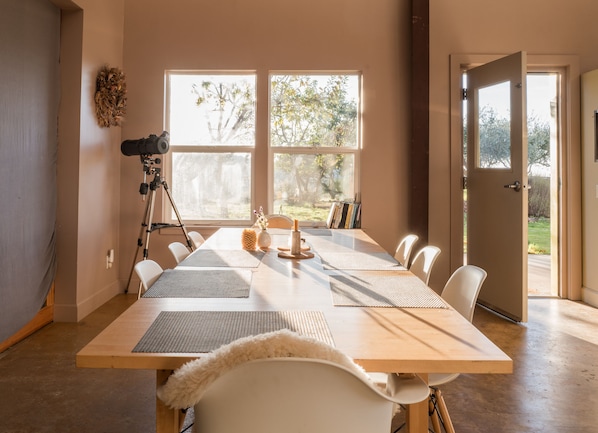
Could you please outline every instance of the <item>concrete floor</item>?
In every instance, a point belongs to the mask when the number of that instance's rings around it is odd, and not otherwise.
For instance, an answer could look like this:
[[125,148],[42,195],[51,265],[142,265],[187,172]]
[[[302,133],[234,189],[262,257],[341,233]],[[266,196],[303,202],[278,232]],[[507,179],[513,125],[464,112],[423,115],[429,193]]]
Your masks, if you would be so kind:
[[[517,324],[504,320],[481,308],[476,311],[474,324],[514,359],[514,375],[464,375],[442,387],[457,433],[486,432],[533,433],[537,432],[586,433],[598,432],[598,379],[598,310],[580,303],[548,298],[529,298],[529,323]],[[154,431],[154,373],[150,371],[95,369],[80,369],[75,367],[75,353],[135,300],[134,295],[119,295],[79,323],[53,323],[0,355],[0,433],[87,432],[148,433]]]

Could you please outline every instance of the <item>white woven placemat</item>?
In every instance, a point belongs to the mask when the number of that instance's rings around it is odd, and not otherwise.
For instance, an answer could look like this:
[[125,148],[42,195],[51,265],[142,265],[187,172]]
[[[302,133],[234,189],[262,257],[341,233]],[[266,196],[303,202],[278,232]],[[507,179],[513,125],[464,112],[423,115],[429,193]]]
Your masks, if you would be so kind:
[[402,266],[391,255],[385,252],[370,253],[360,252],[342,252],[324,251],[320,252],[316,246],[316,251],[320,255],[324,269],[355,270],[407,270]]
[[323,313],[318,311],[166,311],[162,311],[133,350],[133,352],[164,353],[207,353],[235,340],[240,338],[284,329],[288,329],[304,336],[312,337],[334,346],[333,339]]
[[164,298],[168,297],[175,298],[248,298],[252,275],[252,269],[219,269],[215,270],[201,269],[169,269],[164,271],[158,279],[142,297],[147,298]]
[[250,268],[257,267],[260,263],[265,253],[261,251],[233,250],[224,250],[198,249],[181,262],[178,266],[205,267],[245,267]]
[[417,277],[410,275],[395,276],[383,275],[366,275],[360,274],[359,276],[331,275],[330,280],[334,306],[386,307],[419,308],[447,308],[446,303]]

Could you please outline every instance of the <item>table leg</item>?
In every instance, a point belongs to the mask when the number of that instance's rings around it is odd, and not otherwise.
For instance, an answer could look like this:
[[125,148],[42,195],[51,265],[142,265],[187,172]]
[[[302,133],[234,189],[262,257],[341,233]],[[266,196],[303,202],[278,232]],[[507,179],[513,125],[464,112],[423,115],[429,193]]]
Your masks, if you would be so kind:
[[[172,409],[166,406],[161,400],[156,397],[156,433],[178,433],[180,430],[180,426],[185,418],[180,416],[181,412],[178,410]],[[157,370],[156,383],[156,387],[161,386],[168,378],[172,374],[172,370]]]
[[[428,409],[428,401],[427,399],[423,401],[415,404],[408,405],[406,413],[406,429],[408,433],[428,433],[428,418],[429,414]],[[426,384],[428,381],[428,374],[418,374]]]

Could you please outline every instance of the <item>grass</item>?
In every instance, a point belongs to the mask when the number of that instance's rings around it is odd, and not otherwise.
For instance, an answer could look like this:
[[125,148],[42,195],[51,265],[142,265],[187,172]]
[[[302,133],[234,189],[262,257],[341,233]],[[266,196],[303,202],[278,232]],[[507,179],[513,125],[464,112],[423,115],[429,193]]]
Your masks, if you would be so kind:
[[528,252],[531,254],[550,254],[550,245],[551,241],[550,230],[550,219],[546,218],[539,218],[537,219],[530,219],[528,223]]

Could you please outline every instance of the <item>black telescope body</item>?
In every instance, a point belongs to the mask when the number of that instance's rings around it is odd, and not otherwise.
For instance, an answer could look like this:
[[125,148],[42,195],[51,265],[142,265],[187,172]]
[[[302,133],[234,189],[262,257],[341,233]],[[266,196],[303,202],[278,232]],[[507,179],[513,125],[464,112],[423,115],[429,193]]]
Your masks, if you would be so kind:
[[148,137],[135,140],[126,140],[121,143],[121,153],[126,156],[143,155],[164,154],[168,152],[169,148],[169,132],[165,131],[159,136],[153,134]]

